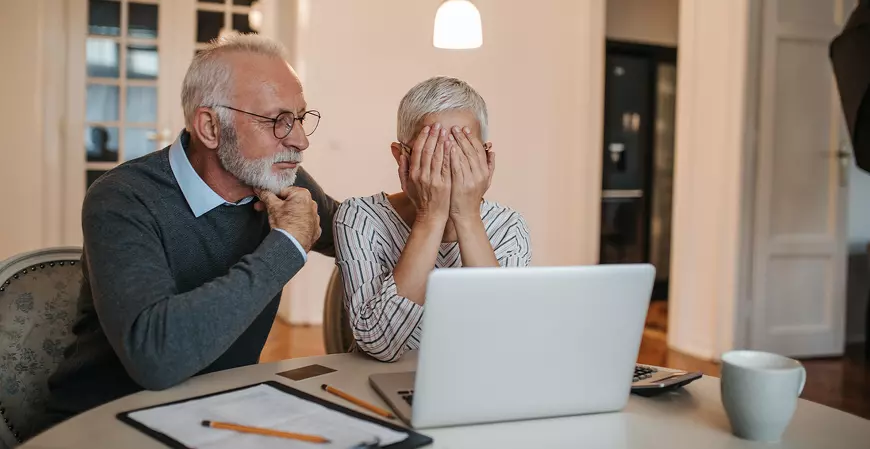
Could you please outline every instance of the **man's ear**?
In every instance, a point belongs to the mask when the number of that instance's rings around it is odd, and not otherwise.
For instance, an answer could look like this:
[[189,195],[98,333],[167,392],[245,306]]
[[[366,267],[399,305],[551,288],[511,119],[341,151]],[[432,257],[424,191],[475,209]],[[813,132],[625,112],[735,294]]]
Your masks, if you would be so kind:
[[220,141],[220,126],[217,115],[212,109],[205,107],[199,107],[196,111],[194,116],[192,134],[208,148],[214,150],[218,148]]
[[400,144],[394,141],[391,145],[391,152],[393,156],[397,163],[398,164],[400,164],[400,157],[403,151],[403,150]]

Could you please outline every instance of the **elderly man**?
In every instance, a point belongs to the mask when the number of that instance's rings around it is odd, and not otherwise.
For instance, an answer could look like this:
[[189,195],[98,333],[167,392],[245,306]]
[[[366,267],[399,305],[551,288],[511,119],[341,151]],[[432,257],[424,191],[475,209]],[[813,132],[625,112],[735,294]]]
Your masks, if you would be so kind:
[[330,255],[334,253],[331,225],[337,205],[299,165],[320,116],[307,108],[300,81],[287,62],[281,45],[257,35],[230,35],[198,54],[188,69],[181,92],[186,128],[170,147],[118,166],[92,185],[84,201],[82,219],[84,241],[83,272],[79,319],[73,329],[77,340],[67,349],[65,360],[50,379],[51,396],[48,407],[53,422],[139,390],[169,388],[196,375],[257,363],[278,308],[282,288],[303,266],[311,249]]

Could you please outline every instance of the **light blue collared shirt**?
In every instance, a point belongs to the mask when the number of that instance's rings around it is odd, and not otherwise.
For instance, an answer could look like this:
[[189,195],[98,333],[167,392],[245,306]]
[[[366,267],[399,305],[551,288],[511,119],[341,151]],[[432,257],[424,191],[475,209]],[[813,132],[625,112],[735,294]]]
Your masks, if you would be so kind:
[[[194,169],[188,159],[184,148],[190,139],[183,130],[169,149],[169,160],[172,172],[193,214],[197,218],[222,205],[238,206],[247,204],[254,200],[253,196],[244,198],[235,204],[226,201],[206,184]],[[300,243],[289,233],[282,229],[276,229],[291,240],[303,256],[303,260],[307,262],[307,255]]]

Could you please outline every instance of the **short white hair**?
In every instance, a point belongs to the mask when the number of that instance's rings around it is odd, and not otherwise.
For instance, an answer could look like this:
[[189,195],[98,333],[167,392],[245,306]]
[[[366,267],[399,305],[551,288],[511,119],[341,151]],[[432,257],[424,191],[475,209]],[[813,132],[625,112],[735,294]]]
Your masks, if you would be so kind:
[[459,110],[467,110],[473,113],[479,122],[482,140],[486,141],[487,135],[488,118],[486,104],[480,94],[464,81],[452,77],[438,76],[424,81],[413,87],[402,99],[399,106],[397,116],[397,137],[399,141],[409,146],[414,139],[417,129],[420,123],[427,115],[446,111]]
[[[285,47],[278,42],[257,34],[242,34],[232,31],[210,42],[208,47],[199,52],[194,58],[188,69],[183,82],[181,98],[186,128],[191,131],[196,110],[200,107],[212,107],[227,103],[231,94],[232,82],[232,69],[222,55],[233,52],[250,53],[279,58],[285,61],[288,59]],[[222,122],[228,123],[228,112],[221,108],[216,111]]]

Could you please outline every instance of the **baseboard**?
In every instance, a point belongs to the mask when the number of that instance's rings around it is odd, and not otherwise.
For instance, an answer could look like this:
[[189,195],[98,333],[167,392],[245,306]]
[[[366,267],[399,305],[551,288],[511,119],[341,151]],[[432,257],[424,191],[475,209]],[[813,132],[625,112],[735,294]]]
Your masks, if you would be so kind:
[[695,358],[703,361],[712,362],[719,362],[720,355],[716,354],[707,348],[698,347],[690,343],[686,345],[673,344],[673,341],[668,341],[668,348],[675,351]]
[[647,339],[658,341],[665,342],[667,341],[667,337],[666,333],[658,329],[653,328],[649,327],[645,327],[643,333],[643,337]]

